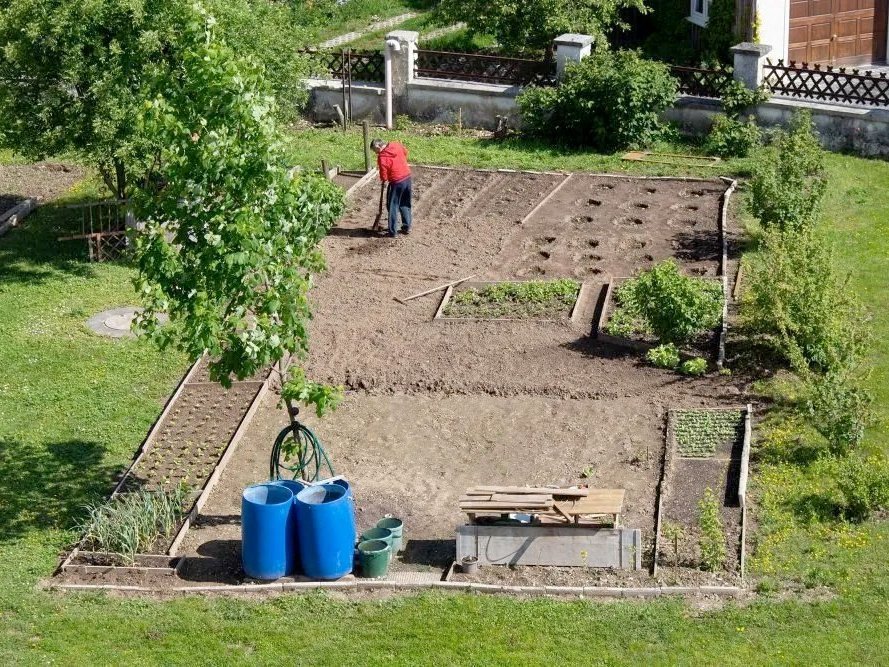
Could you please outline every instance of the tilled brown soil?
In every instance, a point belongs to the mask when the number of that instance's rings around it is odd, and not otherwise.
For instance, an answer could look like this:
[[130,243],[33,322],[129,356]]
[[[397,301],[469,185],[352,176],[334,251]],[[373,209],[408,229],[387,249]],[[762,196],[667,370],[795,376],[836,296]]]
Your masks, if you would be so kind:
[[[313,292],[315,314],[308,371],[315,378],[369,391],[480,393],[502,396],[535,395],[582,398],[610,398],[664,392],[672,396],[703,394],[720,397],[729,383],[714,380],[707,389],[641,365],[637,358],[596,343],[589,336],[601,286],[609,276],[631,273],[634,266],[642,266],[625,246],[628,235],[611,221],[645,194],[650,204],[642,231],[636,232],[653,261],[677,255],[673,242],[705,246],[706,259],[678,259],[709,275],[717,274],[719,249],[716,216],[724,185],[719,181],[700,183],[576,175],[523,224],[522,220],[566,178],[560,175],[439,170],[415,169],[415,228],[411,235],[394,240],[369,234],[376,211],[376,184],[369,184],[356,192],[346,217],[323,243],[330,268]],[[565,252],[552,254],[546,278],[576,277],[594,262],[603,272],[586,275],[590,288],[577,325],[506,322],[432,322],[442,291],[402,304],[395,300],[442,283],[472,275],[483,280],[530,277],[518,273],[541,262],[526,257],[525,244],[546,237]],[[571,220],[584,213],[585,201],[600,197],[607,212],[580,228]],[[679,214],[670,207],[692,201],[698,210]],[[673,219],[694,220],[694,228],[673,227]],[[586,244],[590,251],[571,250],[573,244]],[[600,260],[585,257],[595,251]],[[563,206],[556,216],[551,207]]]
[[[456,506],[461,492],[476,484],[588,483],[595,487],[627,489],[623,524],[643,530],[646,566],[650,563],[657,486],[664,449],[664,418],[667,409],[738,404],[741,389],[736,379],[714,376],[695,380],[646,366],[637,355],[596,343],[590,336],[601,286],[611,277],[627,275],[660,259],[673,256],[692,274],[717,276],[720,251],[717,216],[724,185],[721,181],[691,182],[577,175],[566,182],[563,175],[416,168],[413,232],[394,241],[369,232],[378,207],[378,183],[369,183],[354,193],[346,216],[324,242],[329,268],[313,291],[312,350],[306,367],[311,378],[345,385],[349,393],[341,408],[321,420],[303,415],[326,446],[335,466],[354,486],[360,531],[388,513],[405,519],[407,546],[394,569],[445,568],[454,557],[454,528],[465,519]],[[244,486],[266,479],[271,443],[288,418],[269,395],[183,546],[189,559],[182,576],[190,581],[240,581],[240,497]],[[395,300],[468,275],[480,280],[566,277],[585,280],[588,297],[574,323],[504,322],[433,322],[443,291],[402,304]],[[536,583],[561,582],[558,572]]]
[[84,169],[75,165],[52,163],[40,163],[29,165],[0,165],[0,214],[20,201],[27,198],[35,198],[42,201],[49,201],[58,197],[83,178],[85,173]]

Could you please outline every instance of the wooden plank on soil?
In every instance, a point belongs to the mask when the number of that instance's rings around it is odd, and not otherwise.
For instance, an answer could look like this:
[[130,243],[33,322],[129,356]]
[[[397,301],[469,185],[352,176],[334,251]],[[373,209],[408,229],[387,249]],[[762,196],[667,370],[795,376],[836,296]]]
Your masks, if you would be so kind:
[[459,505],[461,510],[485,511],[488,510],[507,510],[530,509],[548,509],[553,505],[553,500],[541,502],[524,502],[520,503],[506,502],[461,502]]
[[558,496],[575,496],[580,497],[589,495],[590,489],[539,487],[503,486],[478,486],[474,489],[479,492],[519,494],[530,494],[534,495],[543,493]]
[[515,494],[493,494],[491,497],[491,501],[496,502],[513,502],[525,504],[532,502],[540,502],[545,503],[552,498],[548,495]]

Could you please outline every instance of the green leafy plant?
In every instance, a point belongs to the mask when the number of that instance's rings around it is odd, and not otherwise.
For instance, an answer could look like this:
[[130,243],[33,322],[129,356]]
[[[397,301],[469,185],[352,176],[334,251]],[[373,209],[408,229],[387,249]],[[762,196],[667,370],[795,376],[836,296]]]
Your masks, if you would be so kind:
[[281,387],[281,400],[285,401],[291,401],[315,406],[316,414],[319,418],[333,410],[341,403],[343,396],[343,386],[332,386],[312,381],[306,378],[304,370],[300,368],[294,368],[291,372],[288,380]]
[[[12,0],[0,4],[0,137],[0,144],[36,161],[47,156],[71,155],[96,168],[109,190],[119,199],[131,195],[135,185],[142,183],[164,147],[140,119],[145,100],[153,98],[158,84],[179,74],[185,53],[190,47],[188,33],[180,28],[190,22],[194,11],[191,0],[96,0],[91,2],[60,0]],[[252,58],[267,74],[289,120],[308,99],[302,81],[306,69],[292,42],[302,31],[289,19],[290,9],[260,0],[212,0],[212,8],[220,13],[218,30],[241,56]]]
[[863,457],[852,455],[842,460],[837,470],[836,481],[839,497],[838,502],[841,514],[847,521],[862,521],[870,517],[873,512],[889,509],[889,462],[883,457]]
[[[177,77],[159,82],[160,93],[145,105],[142,123],[164,148],[151,181],[166,184],[140,192],[135,205],[145,228],[133,237],[138,273],[134,283],[146,306],[136,322],[141,331],[162,346],[174,346],[194,358],[208,352],[210,377],[226,386],[278,363],[287,396],[318,402],[316,408],[322,411],[334,403],[333,393],[305,380],[296,364],[308,349],[309,292],[313,275],[325,267],[318,244],[344,209],[343,191],[321,177],[303,172],[292,177],[284,163],[282,144],[274,112],[276,107],[258,68],[237,58],[215,33],[211,17],[197,13],[182,29],[182,38],[190,44]],[[169,315],[169,326],[159,326],[160,313]]]
[[702,33],[702,49],[706,59],[715,59],[724,63],[730,62],[731,56],[729,48],[739,41],[735,28],[735,18],[736,4],[735,0],[711,0],[708,12],[708,19],[706,28]]
[[455,292],[442,314],[448,317],[469,317],[494,318],[511,316],[518,317],[529,317],[549,315],[555,316],[562,315],[574,305],[580,285],[575,281],[568,279],[549,281],[500,282],[480,287],[468,287]]
[[619,307],[625,311],[624,319],[643,320],[647,328],[664,343],[682,343],[707,330],[714,328],[720,321],[724,296],[721,285],[716,281],[693,278],[682,275],[675,261],[671,259],[659,263],[626,282],[620,289],[621,299]]
[[662,533],[665,539],[669,540],[673,548],[674,562],[674,567],[679,567],[680,561],[680,543],[685,537],[685,533],[683,528],[680,524],[671,522],[665,522],[662,528]]
[[568,67],[563,82],[556,88],[527,88],[518,98],[524,132],[530,135],[556,140],[570,140],[572,144],[586,144],[602,150],[614,150],[630,146],[645,147],[661,135],[662,128],[661,115],[675,100],[677,84],[665,64],[643,59],[634,51],[597,52],[579,63]]
[[443,0],[438,9],[447,21],[466,23],[470,34],[491,34],[502,47],[511,52],[523,52],[529,50],[551,50],[553,38],[564,33],[580,33],[592,35],[598,43],[604,44],[610,29],[624,25],[621,13],[631,8],[646,12],[644,0],[527,0],[521,3],[516,3],[509,0]]
[[740,119],[750,108],[768,100],[770,96],[769,89],[762,87],[754,90],[749,88],[739,81],[732,79],[723,89],[721,95],[721,102],[725,115],[736,120]]
[[674,344],[670,343],[660,345],[649,350],[646,354],[646,359],[653,365],[660,368],[671,369],[675,369],[680,363],[680,357],[679,352]]
[[699,548],[701,556],[701,562],[703,569],[713,572],[723,570],[727,556],[726,542],[720,510],[720,504],[713,490],[708,486],[699,502],[699,510],[698,525],[700,533],[699,538]]
[[857,447],[864,437],[864,431],[869,419],[869,407],[872,399],[858,378],[849,378],[833,370],[822,375],[813,374],[808,381],[809,395],[805,403],[811,425],[825,438],[831,451],[835,454],[844,454]]
[[845,282],[838,280],[834,269],[831,246],[825,238],[814,231],[803,229],[787,229],[782,232],[776,228],[765,231],[761,239],[760,250],[747,265],[747,284],[742,305],[742,317],[748,332],[760,336],[800,374],[810,371],[818,373],[832,372],[850,376],[861,360],[868,346],[870,337],[866,325],[867,316],[858,299]]
[[122,494],[102,503],[86,507],[87,517],[80,527],[84,534],[84,544],[88,549],[116,554],[127,564],[133,564],[137,554],[160,548],[157,541],[169,539],[182,518],[190,491],[186,485],[181,484],[171,491],[151,491],[143,489],[132,493]]
[[707,137],[705,148],[708,153],[727,158],[731,157],[740,158],[746,157],[762,145],[762,133],[754,118],[750,117],[745,121],[737,120],[718,113],[714,118],[713,123]]
[[680,366],[680,372],[685,375],[699,377],[704,375],[707,371],[708,363],[706,359],[698,357],[683,362]]
[[810,113],[806,110],[795,113],[787,131],[778,131],[772,146],[760,153],[754,166],[749,203],[750,210],[766,228],[774,226],[782,230],[798,230],[812,227],[817,219],[827,187],[825,172],[825,152],[820,146]]
[[684,457],[707,458],[714,456],[718,447],[727,445],[729,448],[742,437],[743,421],[743,413],[738,410],[685,410],[676,412],[673,427],[673,434],[679,454]]

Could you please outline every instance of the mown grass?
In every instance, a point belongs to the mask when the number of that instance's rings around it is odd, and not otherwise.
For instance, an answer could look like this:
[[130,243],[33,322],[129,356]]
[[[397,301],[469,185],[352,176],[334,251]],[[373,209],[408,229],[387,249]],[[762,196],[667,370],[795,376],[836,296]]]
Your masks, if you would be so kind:
[[[180,356],[160,353],[139,341],[112,341],[92,336],[83,327],[84,318],[99,310],[132,302],[128,267],[86,264],[82,246],[55,243],[55,235],[74,224],[68,210],[46,207],[0,241],[0,547],[0,664],[300,664],[439,665],[607,663],[676,664],[881,664],[889,662],[889,584],[884,574],[889,524],[877,520],[857,526],[836,523],[800,524],[792,505],[811,482],[800,466],[760,461],[754,471],[766,539],[753,563],[766,591],[794,578],[809,592],[768,594],[752,602],[700,607],[677,600],[601,603],[586,601],[518,600],[466,595],[425,595],[357,601],[318,594],[259,600],[192,597],[174,600],[124,599],[102,595],[62,595],[39,591],[34,585],[54,569],[59,551],[75,536],[70,527],[82,516],[81,506],[109,491],[115,473],[128,462],[186,362]],[[826,209],[841,265],[851,270],[853,283],[874,312],[876,341],[871,359],[878,420],[867,433],[867,448],[885,452],[889,443],[889,303],[884,287],[889,268],[887,251],[889,163],[832,155],[829,161],[832,185]],[[428,138],[398,133],[411,147],[415,161],[490,167],[667,172],[666,168],[625,164],[616,158],[516,141],[498,144],[462,137]],[[314,129],[293,137],[294,161],[315,166],[323,155],[353,167],[361,166],[360,138]],[[719,173],[744,170],[744,163],[729,163]],[[92,194],[83,186],[71,198]]]
[[429,8],[430,2],[423,0],[361,0],[357,2],[346,2],[337,5],[330,17],[317,10],[312,10],[308,2],[299,18],[306,27],[310,46],[322,41],[353,31],[360,31],[374,22],[406,13],[422,11]]
[[[622,160],[624,152],[601,154],[569,145],[560,145],[517,137],[501,140],[479,138],[469,131],[460,132],[453,126],[442,125],[432,129],[399,119],[400,129],[388,130],[378,127],[372,128],[371,137],[402,141],[408,149],[412,164],[432,164],[446,166],[483,168],[505,168],[535,170],[586,171],[651,175],[676,175],[709,177],[749,173],[750,159],[723,161],[712,167],[679,164],[675,166]],[[326,128],[308,128],[290,134],[289,155],[292,163],[319,170],[322,158],[347,170],[364,169],[361,126],[354,126],[345,131]],[[659,143],[652,150],[668,153],[680,153],[695,156],[703,155],[699,142],[677,139]]]

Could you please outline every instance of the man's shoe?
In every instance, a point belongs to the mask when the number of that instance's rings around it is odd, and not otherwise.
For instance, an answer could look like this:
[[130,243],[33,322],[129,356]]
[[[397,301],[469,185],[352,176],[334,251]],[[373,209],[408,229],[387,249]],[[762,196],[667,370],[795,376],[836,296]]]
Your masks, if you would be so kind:
[[400,229],[400,233],[407,235],[410,233],[410,228],[403,227]]

